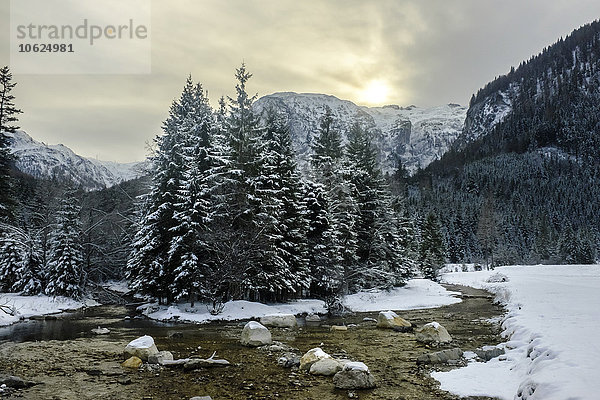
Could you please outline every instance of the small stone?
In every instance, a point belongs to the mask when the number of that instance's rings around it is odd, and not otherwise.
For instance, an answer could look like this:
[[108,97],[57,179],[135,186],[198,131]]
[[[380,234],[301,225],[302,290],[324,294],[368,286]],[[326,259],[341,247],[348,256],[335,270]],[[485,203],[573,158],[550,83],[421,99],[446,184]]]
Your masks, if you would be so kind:
[[212,397],[210,396],[197,396],[190,398],[190,400],[212,400]]
[[168,332],[168,338],[171,339],[182,339],[184,336],[183,332],[178,331]]
[[173,359],[173,355],[171,352],[167,351],[161,351],[157,353],[149,355],[148,360],[149,364],[161,364],[161,365],[166,361],[172,361]]
[[347,331],[348,329],[348,327],[347,326],[343,326],[333,325],[330,327],[330,331]]
[[280,357],[277,361],[278,365],[279,365],[285,368],[289,368],[296,367],[300,365],[300,357],[295,354],[291,353],[286,353]]
[[317,314],[311,313],[306,316],[305,321],[308,323],[316,323],[321,322],[321,317]]
[[417,359],[417,364],[441,364],[446,363],[451,364],[451,361],[458,361],[462,357],[463,353],[460,348],[452,348],[454,349],[443,350],[438,352],[427,354],[420,355]]
[[128,385],[132,383],[132,381],[130,377],[119,377],[117,380],[118,383],[124,385]]
[[125,368],[137,369],[142,365],[142,361],[139,357],[133,356],[126,360],[120,365]]
[[111,333],[109,332],[111,331],[107,328],[103,328],[99,326],[96,328],[91,330],[92,333],[98,335],[103,335]]
[[481,349],[474,350],[474,351],[480,359],[485,360],[483,361],[488,361],[499,356],[504,355],[505,351],[501,348],[488,346],[486,346]]

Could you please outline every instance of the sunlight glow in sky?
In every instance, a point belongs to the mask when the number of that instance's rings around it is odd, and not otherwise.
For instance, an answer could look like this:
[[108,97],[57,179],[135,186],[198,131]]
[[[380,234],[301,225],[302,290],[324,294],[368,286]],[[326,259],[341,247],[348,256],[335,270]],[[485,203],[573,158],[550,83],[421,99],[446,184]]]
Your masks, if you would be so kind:
[[[244,60],[252,76],[247,90],[260,96],[283,91],[306,92],[330,94],[363,105],[397,104],[430,107],[452,102],[466,105],[471,95],[488,82],[582,25],[600,17],[600,2],[596,0],[506,0],[502,3],[477,0],[437,1],[431,0],[302,0],[151,0],[152,73],[145,75],[14,75],[16,103],[24,112],[20,117],[20,126],[35,139],[51,144],[63,143],[81,155],[122,162],[144,159],[147,153],[145,144],[158,134],[173,99],[178,96],[188,75],[201,82],[215,105],[221,95],[234,95],[234,71]],[[0,0],[0,65],[9,65],[9,0]]]

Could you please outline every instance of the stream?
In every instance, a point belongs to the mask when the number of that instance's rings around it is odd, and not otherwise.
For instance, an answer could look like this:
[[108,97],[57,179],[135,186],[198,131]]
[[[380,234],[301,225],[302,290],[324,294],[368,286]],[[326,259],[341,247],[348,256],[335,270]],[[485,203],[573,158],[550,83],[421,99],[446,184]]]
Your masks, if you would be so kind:
[[[194,396],[210,396],[214,399],[249,399],[332,400],[349,398],[349,391],[334,389],[331,377],[318,377],[276,365],[280,353],[244,347],[238,342],[244,322],[213,322],[201,325],[159,322],[138,317],[134,307],[116,306],[99,306],[40,320],[29,320],[0,328],[0,373],[10,374],[41,383],[28,389],[0,393],[2,399],[60,400],[95,399],[186,400]],[[446,285],[449,290],[463,292],[463,302],[439,308],[403,311],[397,314],[419,326],[435,320],[445,326],[454,339],[451,344],[433,349],[415,341],[413,333],[402,333],[376,328],[374,323],[362,321],[364,317],[376,318],[378,313],[358,313],[344,318],[328,319],[317,325],[300,323],[299,329],[270,328],[274,339],[298,349],[299,355],[314,347],[321,347],[329,354],[342,356],[366,363],[377,381],[377,389],[355,392],[352,398],[401,400],[416,399],[458,399],[452,395],[439,389],[439,384],[428,375],[433,367],[416,365],[416,358],[422,354],[448,348],[458,347],[466,351],[501,342],[499,325],[488,321],[502,315],[505,310],[493,303],[488,292],[470,288]],[[171,351],[176,358],[197,357],[207,358],[216,351],[217,357],[229,360],[233,365],[227,367],[189,371],[145,365],[137,371],[124,370],[121,366],[123,349],[129,341],[146,334],[154,337],[158,349]],[[330,332],[329,325],[357,324],[347,331]],[[110,334],[98,336],[92,334],[90,330],[99,326],[110,328]],[[453,366],[434,366],[435,370],[450,370]]]

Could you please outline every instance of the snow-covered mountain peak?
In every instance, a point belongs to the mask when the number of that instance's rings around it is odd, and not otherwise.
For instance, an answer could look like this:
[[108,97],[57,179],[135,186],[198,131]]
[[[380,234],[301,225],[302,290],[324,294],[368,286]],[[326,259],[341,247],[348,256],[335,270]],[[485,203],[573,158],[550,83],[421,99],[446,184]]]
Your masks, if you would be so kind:
[[96,190],[106,188],[128,180],[134,179],[144,174],[145,162],[120,163],[96,160],[79,156],[68,147],[62,144],[49,145],[35,140],[23,131],[18,131],[6,134],[11,138],[11,149],[16,159],[15,166],[21,171],[40,179],[54,179],[65,182],[71,182],[88,190]]
[[299,165],[306,165],[311,152],[310,148],[319,127],[319,120],[325,112],[325,106],[331,108],[337,128],[341,130],[344,138],[351,124],[357,121],[373,133],[375,143],[380,153],[379,159],[384,170],[389,172],[395,168],[398,158],[411,171],[424,167],[447,151],[451,144],[462,131],[466,113],[466,108],[456,104],[451,104],[430,108],[423,108],[415,106],[401,107],[397,105],[389,105],[378,107],[359,106],[348,100],[343,100],[331,95],[308,93],[281,92],[265,96],[256,101],[255,110],[260,112],[271,107],[286,116],[289,122],[294,147],[299,157]]

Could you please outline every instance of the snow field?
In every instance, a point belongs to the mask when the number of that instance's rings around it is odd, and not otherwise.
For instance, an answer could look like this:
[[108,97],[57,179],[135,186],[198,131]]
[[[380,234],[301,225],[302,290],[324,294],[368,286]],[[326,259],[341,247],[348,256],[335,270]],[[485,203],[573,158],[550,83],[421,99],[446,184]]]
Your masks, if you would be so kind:
[[[596,399],[600,390],[597,368],[600,351],[597,334],[600,329],[600,265],[584,266],[519,266],[503,267],[490,271],[443,274],[443,281],[486,289],[496,294],[496,299],[506,307],[507,313],[502,323],[503,335],[508,340],[504,345],[507,353],[486,363],[474,362],[465,367],[447,372],[435,372],[431,375],[441,382],[441,388],[461,396],[490,396],[505,399],[537,400]],[[508,278],[506,282],[498,282],[498,273]]]

